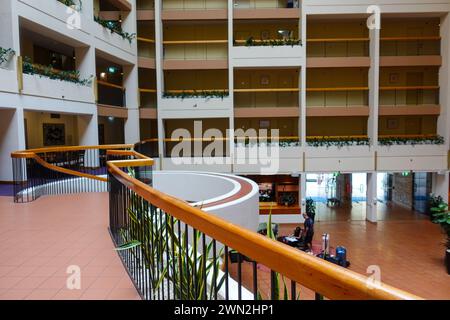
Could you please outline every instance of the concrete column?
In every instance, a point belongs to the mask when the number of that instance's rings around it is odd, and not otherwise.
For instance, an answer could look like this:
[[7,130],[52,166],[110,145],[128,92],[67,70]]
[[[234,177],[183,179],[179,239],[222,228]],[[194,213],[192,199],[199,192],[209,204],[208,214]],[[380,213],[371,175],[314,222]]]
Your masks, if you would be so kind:
[[303,60],[304,62],[301,67],[300,74],[299,85],[300,83],[299,103],[300,107],[299,130],[300,141],[302,146],[305,147],[306,145],[307,125],[306,110],[307,112],[306,103],[306,86],[307,74],[306,65],[307,31],[307,16],[305,10],[301,10],[301,21],[300,19],[301,27],[301,33],[302,45],[301,47]]
[[377,210],[377,173],[375,172],[370,172],[368,173],[367,174],[367,192],[366,215],[366,220],[367,220],[374,223],[378,221]]
[[[96,65],[95,48],[91,47],[79,47],[75,49],[76,64],[76,68],[80,73],[80,79],[92,79],[93,81],[96,74]],[[93,89],[92,92],[92,103],[95,103],[93,83],[91,85]],[[97,106],[93,106],[95,110]]]
[[98,120],[97,111],[92,115],[79,115],[77,120],[78,126],[78,135],[79,145],[90,146],[99,144],[98,135]]
[[[163,63],[163,46],[162,42],[163,38],[162,13],[162,0],[154,0],[155,24],[155,56],[156,78],[156,89],[157,103],[158,107],[161,105],[164,88]],[[163,119],[158,111],[158,144],[160,163],[160,168],[162,168],[163,159],[164,157],[164,141],[165,135],[163,123]]]
[[136,64],[132,66],[124,66],[124,85],[126,89],[126,104],[128,111],[128,117],[125,123],[125,143],[136,143],[140,141],[140,134],[139,107],[138,103],[139,101],[138,93],[139,95],[138,80],[138,68]]
[[[234,102],[234,68],[232,57],[233,42],[234,36],[234,1],[228,1],[228,78],[229,82],[228,86],[230,99]],[[231,154],[229,154],[232,166],[232,173],[234,170],[235,145],[234,136],[235,125],[234,116],[234,103],[233,103],[231,107],[230,113],[229,124],[229,131],[230,133],[228,145]]]
[[380,56],[379,52],[380,48],[380,29],[373,29],[369,31],[370,45],[370,63],[368,83],[369,85],[369,107],[368,130],[368,135],[371,142],[371,145],[376,147],[378,144],[378,125],[379,103],[379,78]]
[[450,18],[448,14],[441,18],[440,28],[441,44],[441,50],[442,64],[439,73],[439,82],[440,88],[439,99],[441,108],[437,123],[437,133],[445,138],[447,148],[445,149],[449,151],[450,139],[450,113],[448,109],[450,102],[449,94],[450,90]]
[[444,201],[448,203],[449,195],[449,172],[442,172],[440,173],[433,173],[432,176],[432,193],[437,196],[441,196],[442,197]]
[[0,109],[0,177],[0,181],[7,181],[9,182],[13,180],[12,167],[11,152],[19,150],[23,150],[26,148],[25,143],[24,116],[24,112],[22,108],[15,109]]
[[[300,174],[299,185],[300,183],[299,190],[299,201],[302,213],[306,212],[306,205],[307,193],[306,187],[307,177],[307,173],[302,173]],[[300,219],[302,224],[303,220],[304,222],[303,216]]]

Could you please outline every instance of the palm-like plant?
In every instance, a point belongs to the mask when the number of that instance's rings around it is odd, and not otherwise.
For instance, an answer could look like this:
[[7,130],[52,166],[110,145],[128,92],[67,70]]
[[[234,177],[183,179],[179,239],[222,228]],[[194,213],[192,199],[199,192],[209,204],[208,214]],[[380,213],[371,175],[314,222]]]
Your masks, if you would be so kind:
[[448,206],[449,205],[444,202],[440,202],[437,206],[431,208],[432,216],[432,222],[440,225],[447,237],[446,242],[446,246],[447,250],[450,250],[450,211],[448,211]]

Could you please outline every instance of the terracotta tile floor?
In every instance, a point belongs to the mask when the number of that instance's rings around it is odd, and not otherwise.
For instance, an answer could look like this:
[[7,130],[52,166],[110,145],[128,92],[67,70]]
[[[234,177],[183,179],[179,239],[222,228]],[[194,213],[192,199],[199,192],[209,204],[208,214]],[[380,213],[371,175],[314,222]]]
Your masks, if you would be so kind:
[[[11,197],[0,197],[0,299],[140,299],[119,258],[114,250],[112,242],[107,230],[108,222],[107,210],[108,206],[107,194],[82,194],[53,197],[44,197],[28,204],[14,204]],[[68,267],[74,265],[79,266],[81,271],[81,290],[68,290],[66,284],[69,276],[66,272]]]
[[[0,299],[140,299],[114,250],[107,228],[108,221],[107,210],[108,201],[107,194],[81,194],[53,197],[43,197],[30,204],[13,204],[10,197],[0,197]],[[374,224],[363,221],[316,222],[316,235],[320,236],[324,231],[330,233],[332,246],[342,245],[348,248],[348,257],[352,264],[350,269],[363,274],[369,265],[380,265],[382,273],[382,281],[426,298],[435,299],[450,299],[450,276],[446,274],[443,262],[444,249],[441,244],[443,237],[438,227],[422,217],[415,216],[407,210],[392,207],[380,209],[383,215],[388,214],[387,209],[396,211],[396,218]],[[78,265],[81,269],[81,290],[66,290],[66,283],[69,275],[65,272],[70,265]],[[260,276],[259,286],[263,294],[269,291],[269,271],[261,266],[257,269]],[[243,267],[244,275],[244,283],[251,289],[251,279],[250,264]],[[295,225],[281,225],[280,234],[288,234],[294,229]],[[301,288],[301,295],[303,299],[313,298],[313,293],[309,290]]]

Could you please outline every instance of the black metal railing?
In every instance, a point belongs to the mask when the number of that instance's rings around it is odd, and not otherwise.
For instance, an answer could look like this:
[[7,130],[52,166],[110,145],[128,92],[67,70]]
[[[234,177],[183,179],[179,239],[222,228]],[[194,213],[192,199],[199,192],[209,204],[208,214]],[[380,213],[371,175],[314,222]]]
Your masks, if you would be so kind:
[[14,202],[21,203],[34,201],[41,196],[90,192],[107,192],[107,171],[106,164],[108,160],[119,160],[115,157],[109,159],[107,153],[107,148],[124,148],[128,146],[121,145],[117,146],[76,148],[51,148],[32,151],[12,153]]
[[[151,300],[272,300],[325,299],[324,294],[328,293],[330,298],[352,298],[393,299],[418,298],[384,285],[371,292],[366,288],[367,278],[353,275],[347,270],[306,254],[263,236],[225,222],[219,218],[192,207],[178,199],[163,194],[153,189],[149,183],[146,187],[136,182],[126,163],[126,174],[112,163],[108,164],[110,188],[110,232],[125,267],[136,288],[143,299]],[[297,266],[300,260],[305,269],[290,267]],[[290,260],[291,264],[279,261],[284,259]],[[241,247],[234,250],[231,245]]]

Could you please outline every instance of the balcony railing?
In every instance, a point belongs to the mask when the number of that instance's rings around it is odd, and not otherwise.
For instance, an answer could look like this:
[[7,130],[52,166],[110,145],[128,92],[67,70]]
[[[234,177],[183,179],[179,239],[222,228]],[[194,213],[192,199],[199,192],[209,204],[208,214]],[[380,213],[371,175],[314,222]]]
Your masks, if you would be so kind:
[[138,56],[141,57],[154,59],[155,57],[155,40],[141,37],[137,37],[138,43]]
[[369,88],[367,87],[337,87],[335,88],[307,88],[307,106],[322,107],[339,107],[343,106],[347,107],[354,106],[368,106],[369,102],[368,92]]
[[149,89],[141,88],[139,89],[140,95],[140,107],[143,108],[156,108],[157,102],[156,91],[157,93],[156,89]]
[[409,105],[439,105],[439,86],[385,86],[380,88],[380,105],[386,106]]
[[125,87],[107,82],[98,80],[97,83],[97,103],[101,105],[110,106],[122,107],[126,107],[126,91]]
[[246,108],[251,107],[298,107],[299,103],[299,88],[240,88],[234,89],[235,97],[235,107],[242,107]]
[[440,55],[441,47],[441,36],[418,36],[412,37],[381,37],[380,56],[411,56],[434,55]]
[[164,41],[164,59],[169,60],[225,60],[228,56],[228,49],[227,51],[228,40],[183,40],[181,41]]
[[266,9],[285,8],[289,8],[294,9],[299,8],[299,0],[234,0],[234,9]]
[[308,39],[307,54],[308,57],[365,57],[369,56],[369,38],[365,37],[359,38],[318,38]]
[[228,9],[228,2],[225,0],[220,1],[196,0],[181,0],[183,1],[178,1],[174,3],[167,3],[167,1],[163,1],[162,4],[163,10],[207,10]]

